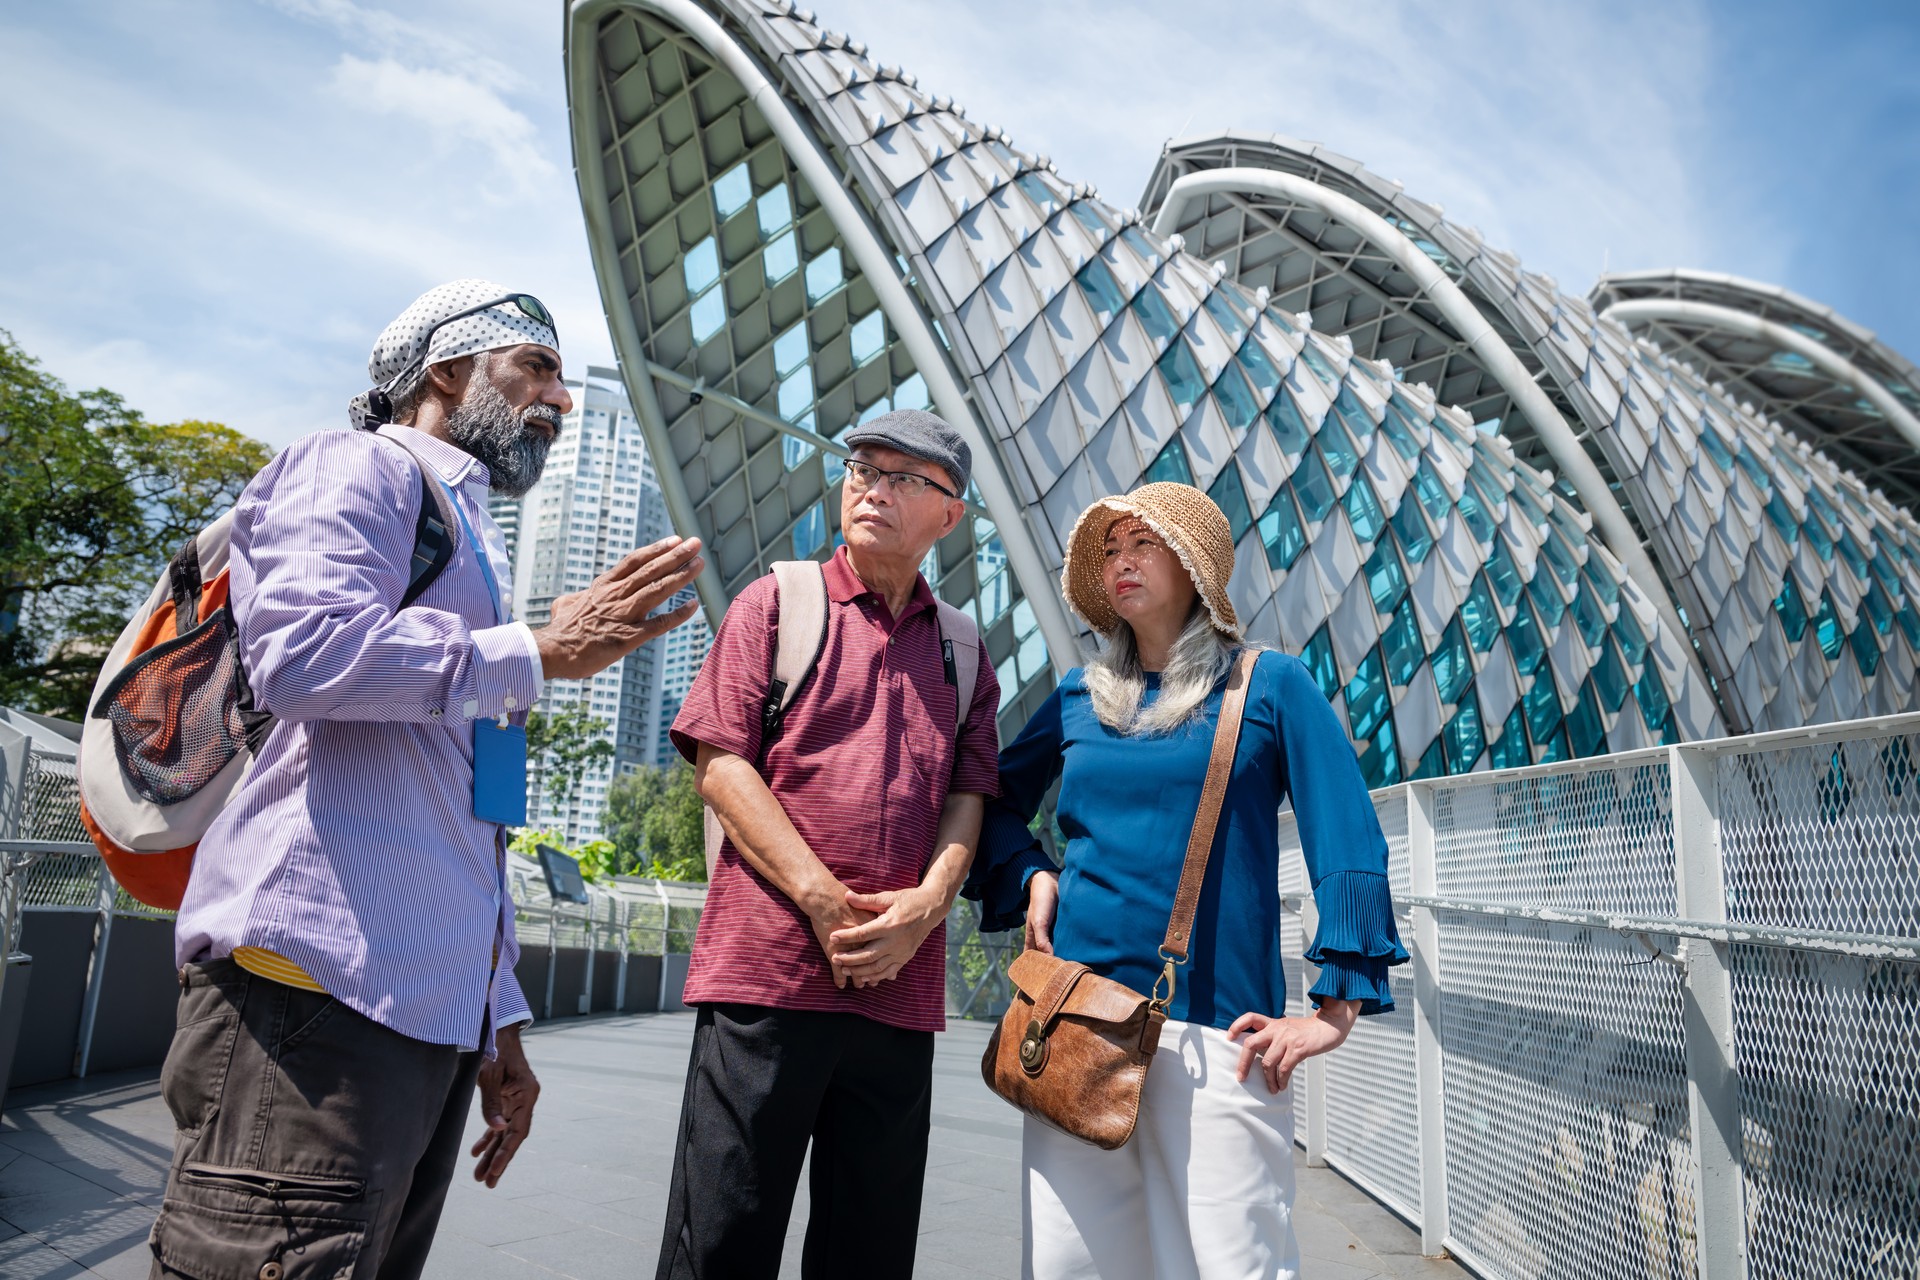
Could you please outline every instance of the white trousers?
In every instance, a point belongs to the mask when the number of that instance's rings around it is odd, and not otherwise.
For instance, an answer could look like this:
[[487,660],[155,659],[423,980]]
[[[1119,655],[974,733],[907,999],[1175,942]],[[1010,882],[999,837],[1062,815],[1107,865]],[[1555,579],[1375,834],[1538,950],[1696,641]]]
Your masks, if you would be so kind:
[[1295,1195],[1293,1090],[1272,1095],[1257,1064],[1244,1084],[1234,1079],[1240,1048],[1217,1028],[1168,1020],[1147,1075],[1136,1131],[1124,1148],[1106,1152],[1027,1117],[1023,1126],[1024,1277],[1040,1280],[1297,1280],[1301,1261],[1290,1215]]

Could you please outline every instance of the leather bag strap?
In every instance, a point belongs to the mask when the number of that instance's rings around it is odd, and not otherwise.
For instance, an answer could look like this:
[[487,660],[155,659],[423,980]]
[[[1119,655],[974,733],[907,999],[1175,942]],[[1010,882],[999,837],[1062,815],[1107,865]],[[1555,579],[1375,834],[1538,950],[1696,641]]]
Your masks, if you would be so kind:
[[1230,670],[1203,789],[1161,955],[1169,961],[1169,983],[1171,965],[1187,960],[1193,922],[1234,759],[1253,667],[1258,652],[1243,648]]

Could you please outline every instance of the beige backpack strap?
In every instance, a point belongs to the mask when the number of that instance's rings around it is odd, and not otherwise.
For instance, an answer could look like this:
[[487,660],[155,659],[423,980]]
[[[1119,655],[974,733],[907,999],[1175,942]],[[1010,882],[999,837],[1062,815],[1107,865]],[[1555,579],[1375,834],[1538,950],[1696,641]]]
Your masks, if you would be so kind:
[[[818,561],[775,562],[771,567],[775,578],[779,611],[775,631],[775,654],[771,679],[761,707],[761,760],[754,761],[758,767],[787,710],[814,670],[824,648],[828,621],[828,601],[823,567]],[[709,881],[715,868],[724,833],[711,807],[705,808],[703,824],[704,845]]]
[[978,629],[972,615],[940,599],[937,606],[942,641],[943,657],[950,680],[955,684],[958,695],[958,712],[956,733],[965,727],[978,682],[980,654]]

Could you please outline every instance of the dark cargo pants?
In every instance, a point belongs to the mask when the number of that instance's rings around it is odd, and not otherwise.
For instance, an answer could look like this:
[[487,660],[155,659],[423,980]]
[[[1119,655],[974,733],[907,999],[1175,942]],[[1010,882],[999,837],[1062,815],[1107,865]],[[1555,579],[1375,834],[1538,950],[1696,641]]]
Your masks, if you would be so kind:
[[153,1276],[202,1280],[411,1280],[424,1268],[470,1112],[481,1054],[404,1037],[330,998],[257,977],[225,959],[184,967],[177,1029],[162,1073],[162,1091],[178,1130],[162,1207],[152,1233]]

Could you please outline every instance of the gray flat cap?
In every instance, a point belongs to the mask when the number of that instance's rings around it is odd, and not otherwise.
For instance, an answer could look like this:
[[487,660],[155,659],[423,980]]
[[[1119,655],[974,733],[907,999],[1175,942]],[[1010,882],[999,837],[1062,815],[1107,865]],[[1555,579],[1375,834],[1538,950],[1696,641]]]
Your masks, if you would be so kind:
[[970,448],[955,428],[934,414],[919,409],[903,409],[886,413],[858,426],[844,438],[849,447],[865,444],[880,444],[939,466],[953,479],[956,490],[963,495],[969,482],[971,461]]

